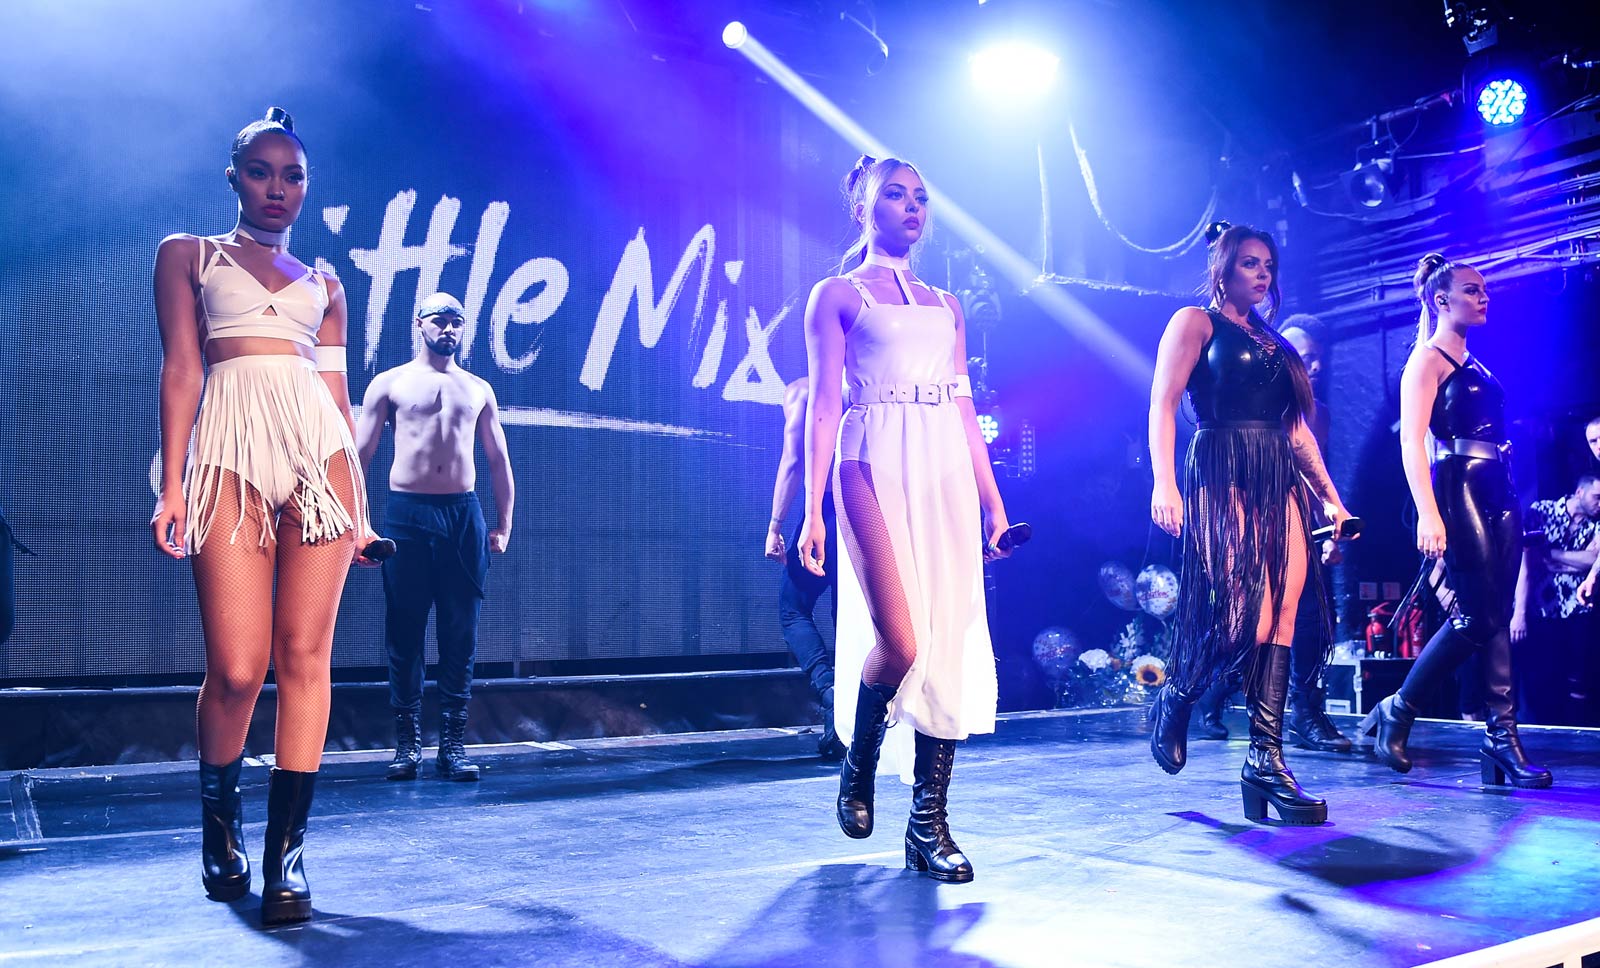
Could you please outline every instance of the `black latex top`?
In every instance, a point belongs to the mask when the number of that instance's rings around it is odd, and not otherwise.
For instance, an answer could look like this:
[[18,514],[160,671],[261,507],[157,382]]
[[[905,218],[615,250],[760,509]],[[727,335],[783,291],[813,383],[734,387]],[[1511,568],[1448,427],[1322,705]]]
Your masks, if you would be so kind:
[[1504,444],[1508,439],[1505,417],[1505,393],[1497,379],[1474,357],[1469,356],[1465,364],[1459,363],[1448,354],[1434,347],[1453,367],[1452,372],[1439,387],[1430,416],[1429,429],[1437,439],[1466,438]]
[[1295,405],[1293,382],[1286,361],[1286,354],[1292,351],[1282,339],[1252,314],[1250,333],[1215,310],[1206,310],[1212,321],[1212,332],[1186,385],[1199,422],[1224,423],[1247,421],[1282,422]]

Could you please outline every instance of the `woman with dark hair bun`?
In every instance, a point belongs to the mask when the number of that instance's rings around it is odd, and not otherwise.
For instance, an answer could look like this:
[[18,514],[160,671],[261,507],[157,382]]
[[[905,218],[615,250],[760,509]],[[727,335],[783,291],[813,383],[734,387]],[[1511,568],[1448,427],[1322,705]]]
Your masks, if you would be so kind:
[[[1249,711],[1250,744],[1240,781],[1246,818],[1262,822],[1271,803],[1285,824],[1320,824],[1327,820],[1326,802],[1303,791],[1282,758],[1282,735],[1297,607],[1307,581],[1314,584],[1324,651],[1332,636],[1318,570],[1311,562],[1311,502],[1314,496],[1337,531],[1349,516],[1326,470],[1306,419],[1315,407],[1305,367],[1291,346],[1268,325],[1281,305],[1276,246],[1269,233],[1219,222],[1209,234],[1208,308],[1182,308],[1169,321],[1160,343],[1150,405],[1149,436],[1154,482],[1151,509],[1154,523],[1184,543],[1173,659],[1167,683],[1152,706],[1152,754],[1163,770],[1174,775],[1185,766],[1188,722],[1196,699],[1217,677],[1243,670]],[[1199,425],[1189,448],[1185,468],[1186,493],[1180,495],[1173,461],[1177,408],[1187,388]],[[1268,300],[1271,306],[1265,321],[1255,309]]]
[[[909,259],[929,227],[929,194],[915,166],[896,159],[863,157],[844,181],[847,209],[859,234],[838,274],[813,287],[804,318],[811,388],[845,387],[846,412],[839,393],[813,392],[808,401],[806,437],[807,511],[797,551],[803,566],[821,577],[827,544],[824,509],[831,466],[839,529],[835,726],[849,748],[842,764],[836,812],[842,830],[853,839],[869,837],[874,827],[874,777],[881,763],[914,780],[912,809],[905,835],[906,866],[942,881],[970,882],[974,869],[950,836],[946,806],[957,741],[994,729],[997,690],[994,659],[984,607],[983,559],[1008,555],[1001,538],[1009,526],[971,398],[962,308],[956,298],[914,277]],[[886,723],[894,722],[884,754]]]
[[[1376,758],[1401,774],[1413,767],[1407,751],[1409,734],[1424,697],[1477,650],[1487,700],[1486,733],[1479,756],[1483,784],[1546,788],[1554,782],[1548,769],[1529,762],[1520,742],[1513,701],[1509,626],[1521,553],[1520,509],[1510,474],[1505,395],[1501,385],[1465,344],[1470,330],[1486,323],[1488,287],[1478,270],[1434,252],[1420,259],[1413,284],[1421,306],[1417,341],[1401,376],[1401,441],[1403,466],[1418,513],[1417,546],[1429,560],[1442,557],[1456,604],[1450,619],[1423,648],[1397,693],[1381,701],[1361,724],[1362,735],[1373,734]],[[1427,437],[1431,433],[1435,444],[1431,469]]]
[[262,908],[263,923],[303,920],[311,916],[311,898],[303,866],[303,840],[329,717],[332,636],[341,595],[350,563],[373,564],[359,552],[374,541],[353,433],[345,372],[346,301],[337,278],[304,265],[286,251],[288,234],[306,199],[306,154],[288,113],[275,108],[235,137],[226,176],[239,201],[237,226],[221,236],[171,235],[158,247],[153,284],[163,355],[160,380],[161,488],[151,524],[156,547],[172,558],[192,562],[205,643],[206,671],[197,710],[202,827],[202,882],[213,900],[235,900],[249,891],[250,867],[242,841],[242,813],[238,783],[245,739],[270,660],[277,686],[276,761],[269,780]]

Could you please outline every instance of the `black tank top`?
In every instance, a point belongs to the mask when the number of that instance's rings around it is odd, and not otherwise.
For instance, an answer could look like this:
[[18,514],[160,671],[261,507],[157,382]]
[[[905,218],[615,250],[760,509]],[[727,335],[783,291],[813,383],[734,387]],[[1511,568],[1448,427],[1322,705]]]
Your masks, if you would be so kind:
[[1252,313],[1249,331],[1217,311],[1207,309],[1213,330],[1186,385],[1198,420],[1203,424],[1264,421],[1282,423],[1295,406],[1295,392],[1285,354],[1293,351],[1275,332],[1267,327]]
[[1439,387],[1430,416],[1429,429],[1437,439],[1473,439],[1502,444],[1508,440],[1505,419],[1505,394],[1497,379],[1474,357],[1470,356],[1464,365],[1437,347],[1431,347],[1452,365],[1453,370]]

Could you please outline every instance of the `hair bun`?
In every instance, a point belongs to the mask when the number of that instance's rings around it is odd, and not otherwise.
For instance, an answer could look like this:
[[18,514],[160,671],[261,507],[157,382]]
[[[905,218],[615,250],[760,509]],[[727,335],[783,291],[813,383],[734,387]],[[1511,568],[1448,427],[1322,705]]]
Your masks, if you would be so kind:
[[845,188],[847,193],[853,193],[858,183],[872,165],[877,162],[871,155],[863,154],[858,159],[853,168],[846,177]]
[[1445,265],[1448,261],[1446,257],[1440,253],[1435,252],[1424,255],[1418,262],[1418,268],[1430,272],[1441,266]]
[[270,106],[263,119],[268,122],[281,125],[285,130],[293,132],[294,128],[292,116],[283,108],[276,106]]
[[1213,245],[1232,227],[1232,223],[1225,220],[1217,220],[1208,225],[1205,232],[1205,239],[1208,245]]

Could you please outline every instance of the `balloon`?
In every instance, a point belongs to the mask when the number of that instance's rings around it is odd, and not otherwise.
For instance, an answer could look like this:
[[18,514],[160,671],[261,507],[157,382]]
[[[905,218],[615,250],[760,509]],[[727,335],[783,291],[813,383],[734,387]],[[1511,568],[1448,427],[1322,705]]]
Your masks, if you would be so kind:
[[1043,671],[1051,678],[1062,678],[1071,667],[1080,647],[1075,635],[1069,630],[1059,627],[1047,627],[1038,633],[1033,644],[1033,654]]
[[1137,600],[1144,611],[1155,618],[1164,620],[1174,612],[1178,604],[1179,584],[1177,576],[1167,567],[1160,565],[1150,565],[1143,569],[1136,578]]
[[1107,561],[1100,566],[1098,574],[1099,587],[1109,600],[1118,607],[1130,611],[1139,611],[1140,605],[1135,594],[1134,577],[1130,569],[1119,562]]

